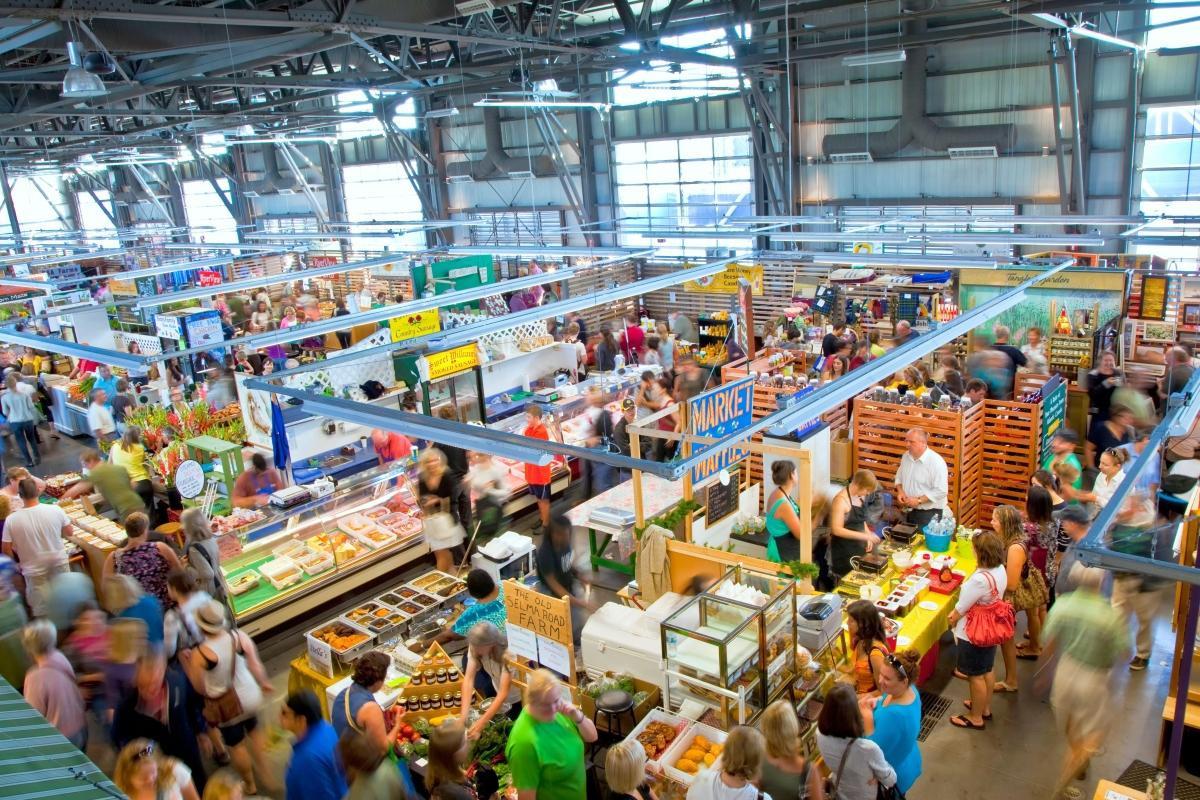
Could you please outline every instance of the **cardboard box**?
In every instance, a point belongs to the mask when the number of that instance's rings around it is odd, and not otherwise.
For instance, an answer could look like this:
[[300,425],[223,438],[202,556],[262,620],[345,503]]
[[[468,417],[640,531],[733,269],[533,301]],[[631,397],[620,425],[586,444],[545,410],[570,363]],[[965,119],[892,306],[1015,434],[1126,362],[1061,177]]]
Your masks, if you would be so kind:
[[841,430],[836,432],[830,443],[830,476],[832,480],[848,482],[854,473],[853,452],[853,445],[846,430]]
[[[633,708],[634,722],[630,723],[627,715],[621,715],[620,725],[622,731],[626,734],[652,710],[660,704],[661,691],[659,686],[634,677],[633,680],[636,688],[640,692],[644,691],[648,693],[645,699]],[[607,726],[609,721],[606,716],[595,714],[595,703],[593,699],[582,692],[576,690],[578,705],[588,719],[595,718],[598,731],[612,733]]]

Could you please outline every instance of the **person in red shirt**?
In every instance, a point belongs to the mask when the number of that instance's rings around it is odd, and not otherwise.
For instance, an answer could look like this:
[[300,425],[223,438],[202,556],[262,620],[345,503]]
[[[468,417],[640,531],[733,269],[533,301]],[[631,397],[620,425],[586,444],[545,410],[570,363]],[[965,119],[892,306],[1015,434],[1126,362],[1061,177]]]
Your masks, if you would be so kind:
[[[543,529],[548,530],[550,521],[551,466],[525,463],[524,468],[529,492],[536,500]],[[524,431],[525,437],[549,441],[550,435],[542,420],[543,412],[541,407],[530,403],[526,408],[527,425]]]
[[409,458],[413,447],[407,437],[395,432],[391,432],[380,429],[373,429],[371,436],[374,449],[381,466],[399,459]]
[[622,351],[628,364],[639,364],[641,356],[644,351],[645,333],[636,321],[631,322],[623,320],[625,327]]

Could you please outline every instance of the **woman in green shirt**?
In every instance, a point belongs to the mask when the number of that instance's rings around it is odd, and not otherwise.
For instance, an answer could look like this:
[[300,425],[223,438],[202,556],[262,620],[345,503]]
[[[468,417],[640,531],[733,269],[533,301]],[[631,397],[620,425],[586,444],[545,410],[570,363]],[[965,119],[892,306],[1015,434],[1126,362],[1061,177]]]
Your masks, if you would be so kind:
[[524,706],[511,731],[506,746],[506,756],[519,800],[575,800],[587,796],[584,745],[597,740],[595,724],[568,700],[569,696],[553,673],[545,669],[539,669],[530,674],[524,698]]

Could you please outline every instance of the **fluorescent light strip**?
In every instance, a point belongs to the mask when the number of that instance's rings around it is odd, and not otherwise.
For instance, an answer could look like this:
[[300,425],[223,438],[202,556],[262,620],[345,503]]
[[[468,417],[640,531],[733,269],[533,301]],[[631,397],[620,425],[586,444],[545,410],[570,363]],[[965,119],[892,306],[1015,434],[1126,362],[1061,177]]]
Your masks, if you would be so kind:
[[1102,246],[1106,241],[1105,237],[1097,235],[1051,235],[1043,236],[1031,234],[1020,234],[997,232],[968,232],[966,233],[913,233],[914,238],[922,239],[929,244],[973,244],[1012,245],[1067,246]]
[[574,247],[568,246],[558,247],[530,245],[528,246],[504,246],[490,247],[468,246],[452,246],[445,248],[446,254],[454,256],[491,255],[498,258],[515,258],[524,257],[553,259],[558,258],[631,258],[648,251],[641,249],[614,247]]
[[757,260],[791,262],[807,260],[816,265],[833,265],[842,264],[858,266],[905,266],[917,268],[948,269],[967,268],[991,269],[996,267],[998,262],[995,258],[907,255],[882,255],[858,253],[808,251],[760,251],[753,256]]
[[[575,275],[576,270],[570,267],[539,274],[413,300],[357,313],[294,326],[286,329],[228,339],[215,345],[195,347],[148,357],[153,362],[211,350],[215,347],[228,348],[244,346],[252,348],[288,343],[352,328],[358,325],[387,321],[405,314],[439,309],[443,306],[460,305],[500,293],[524,289],[568,279]],[[313,368],[322,368],[328,361],[320,361],[313,364]]]
[[505,107],[545,109],[566,108],[589,108],[599,111],[606,111],[611,108],[611,104],[598,102],[576,101],[549,101],[527,100],[512,100],[489,98],[484,98],[472,104],[476,107]]
[[[126,250],[118,248],[119,249],[97,250],[73,254],[39,258],[35,255],[31,257],[35,259],[25,262],[28,267],[50,266],[98,258],[105,258],[123,256]],[[9,264],[23,263],[18,261]]]
[[846,67],[861,67],[906,62],[906,52],[902,49],[849,55],[843,57],[842,65]]

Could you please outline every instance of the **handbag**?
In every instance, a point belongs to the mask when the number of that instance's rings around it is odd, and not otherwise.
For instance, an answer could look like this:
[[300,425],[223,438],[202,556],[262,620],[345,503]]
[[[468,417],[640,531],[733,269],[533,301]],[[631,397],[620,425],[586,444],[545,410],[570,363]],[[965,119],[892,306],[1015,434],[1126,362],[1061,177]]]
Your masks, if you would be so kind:
[[978,647],[989,647],[998,645],[1011,638],[1015,632],[1015,612],[1012,604],[1000,596],[994,579],[988,572],[982,573],[991,586],[993,600],[989,604],[977,603],[968,610],[965,617],[965,633],[969,642]]
[[239,634],[230,633],[232,641],[232,655],[228,688],[218,697],[205,697],[203,713],[204,719],[210,725],[218,727],[234,722],[255,712],[261,704],[262,696],[261,689],[250,674],[242,649]]
[[1014,611],[1035,609],[1048,602],[1049,594],[1046,582],[1040,571],[1031,564],[1029,546],[1022,544],[1026,557],[1025,563],[1022,568],[1021,581],[1013,594],[1012,603],[1014,607]]
[[841,761],[835,775],[826,779],[825,784],[825,795],[832,800],[839,800],[838,790],[842,775],[854,744],[858,741],[858,737],[854,737],[846,747],[843,753]]
[[459,546],[465,540],[465,531],[454,519],[450,512],[440,511],[426,516],[424,520],[424,532],[426,540],[431,550],[448,549]]
[[877,784],[876,800],[906,800],[904,793],[898,789],[898,784],[894,784],[890,787],[885,787],[881,784]]

